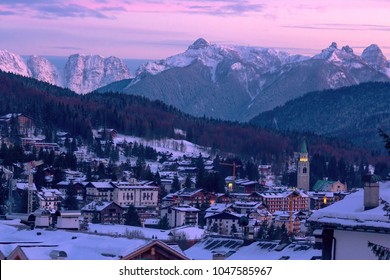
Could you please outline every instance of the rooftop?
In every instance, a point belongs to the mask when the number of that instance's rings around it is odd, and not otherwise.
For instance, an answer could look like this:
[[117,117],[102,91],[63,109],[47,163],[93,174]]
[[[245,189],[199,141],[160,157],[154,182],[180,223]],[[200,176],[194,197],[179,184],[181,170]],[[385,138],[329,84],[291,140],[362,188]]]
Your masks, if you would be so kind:
[[388,211],[384,210],[386,203],[390,202],[390,181],[385,182],[380,182],[380,203],[378,207],[364,211],[364,190],[362,189],[356,192],[346,196],[343,200],[337,202],[327,207],[314,212],[308,220],[309,222],[321,224],[326,226],[339,227],[347,227],[351,229],[371,229],[378,230],[382,229],[390,232],[390,217]]

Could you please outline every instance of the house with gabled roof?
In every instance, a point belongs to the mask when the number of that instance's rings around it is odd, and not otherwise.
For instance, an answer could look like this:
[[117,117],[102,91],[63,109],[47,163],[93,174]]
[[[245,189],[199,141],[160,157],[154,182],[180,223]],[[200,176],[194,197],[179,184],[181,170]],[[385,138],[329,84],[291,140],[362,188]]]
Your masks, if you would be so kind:
[[159,240],[153,240],[148,243],[138,248],[126,255],[121,258],[123,260],[190,260],[181,250],[178,250],[177,246],[171,246]]
[[318,192],[343,192],[347,191],[347,186],[339,181],[319,180],[318,180],[312,188],[313,191]]
[[81,214],[89,223],[93,222],[95,217],[98,223],[122,224],[124,209],[115,202],[110,202],[104,201],[106,202],[99,201],[97,202],[93,201],[81,209]]

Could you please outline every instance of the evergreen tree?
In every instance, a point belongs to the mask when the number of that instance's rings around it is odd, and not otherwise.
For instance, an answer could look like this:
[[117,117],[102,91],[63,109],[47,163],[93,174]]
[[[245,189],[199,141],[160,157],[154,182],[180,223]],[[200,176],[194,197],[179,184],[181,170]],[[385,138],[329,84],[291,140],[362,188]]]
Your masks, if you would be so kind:
[[281,243],[290,243],[290,239],[287,228],[285,224],[284,223],[281,227],[280,232],[281,239]]
[[200,153],[198,159],[197,157],[196,165],[197,169],[196,182],[195,187],[199,189],[204,188],[205,180],[205,168],[202,155]]
[[190,188],[192,187],[192,183],[190,175],[187,175],[184,185],[184,188]]
[[38,190],[42,189],[41,188],[46,186],[45,175],[45,171],[44,173],[43,167],[41,164],[39,167],[38,165],[36,172],[33,176],[34,178],[34,182]]
[[268,228],[267,235],[267,239],[275,240],[276,230],[274,222],[272,222],[270,226]]
[[180,184],[178,176],[174,176],[174,177],[171,188],[171,193],[172,193],[176,192],[180,190]]
[[98,167],[97,174],[99,178],[99,180],[107,178],[106,177],[106,172],[104,164],[102,163],[103,162],[99,163]]
[[339,170],[337,165],[337,161],[335,157],[333,156],[330,160],[328,164],[328,174],[329,180],[336,181],[339,179]]
[[368,246],[378,259],[379,260],[390,260],[390,248],[373,243],[369,241],[368,244]]
[[141,223],[140,218],[136,209],[134,206],[135,205],[130,205],[124,215],[124,220],[125,218],[124,224],[127,225],[132,226],[136,226],[140,227],[141,225]]
[[268,227],[267,222],[268,221],[264,220],[261,225],[259,229],[257,234],[257,238],[261,240],[266,239],[267,235],[267,231]]
[[347,174],[347,165],[344,159],[342,157],[338,162],[338,166],[339,180],[344,183],[346,182]]
[[159,173],[158,171],[154,174],[154,178],[153,180],[155,185],[157,186],[161,186],[161,178]]
[[66,191],[66,194],[63,206],[67,210],[76,210],[80,209],[78,207],[77,192],[73,184],[71,183],[68,187]]
[[164,229],[165,230],[170,228],[169,225],[168,219],[167,216],[163,216],[165,217],[161,218],[158,224],[158,228],[160,229]]

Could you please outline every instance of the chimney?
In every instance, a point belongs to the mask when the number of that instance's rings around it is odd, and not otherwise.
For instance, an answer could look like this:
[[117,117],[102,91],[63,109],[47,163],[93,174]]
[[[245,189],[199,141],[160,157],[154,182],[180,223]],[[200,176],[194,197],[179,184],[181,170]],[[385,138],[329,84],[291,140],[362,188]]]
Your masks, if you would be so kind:
[[68,257],[66,252],[64,251],[56,250],[52,250],[49,255],[52,258],[50,259],[57,260],[63,260],[67,258]]
[[367,174],[362,176],[362,180],[364,183],[364,211],[369,210],[375,208],[379,206],[379,182],[381,179],[378,175]]
[[225,260],[226,258],[225,252],[214,252],[212,258],[213,256],[213,260]]

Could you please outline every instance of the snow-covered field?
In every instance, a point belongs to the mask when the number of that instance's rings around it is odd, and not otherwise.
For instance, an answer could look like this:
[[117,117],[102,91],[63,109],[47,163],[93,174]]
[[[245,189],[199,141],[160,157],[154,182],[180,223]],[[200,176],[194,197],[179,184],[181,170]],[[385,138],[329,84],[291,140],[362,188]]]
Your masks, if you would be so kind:
[[115,144],[119,143],[123,143],[123,141],[130,142],[136,142],[140,144],[154,148],[158,152],[172,154],[172,157],[175,159],[182,157],[185,155],[190,155],[197,156],[200,154],[207,156],[209,155],[209,149],[192,143],[185,140],[168,139],[152,140],[146,140],[146,139],[134,136],[130,136],[118,134],[119,135],[113,139]]

